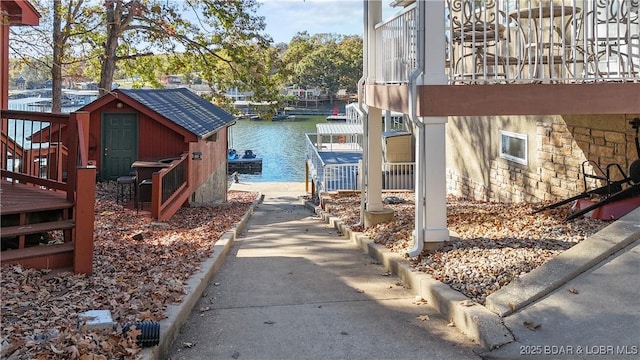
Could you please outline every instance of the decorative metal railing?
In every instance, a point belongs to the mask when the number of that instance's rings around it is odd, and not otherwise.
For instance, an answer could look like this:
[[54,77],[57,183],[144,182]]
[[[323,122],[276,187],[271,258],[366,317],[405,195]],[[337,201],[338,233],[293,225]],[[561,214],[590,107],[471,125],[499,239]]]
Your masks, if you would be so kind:
[[[375,27],[376,47],[376,83],[407,83],[411,72],[415,69],[420,52],[428,51],[428,41],[445,41],[445,68],[441,70],[446,74],[449,84],[534,83],[564,83],[620,81],[640,81],[640,33],[638,0],[568,0],[562,1],[514,0],[446,0],[445,5],[445,28],[440,32],[426,24],[420,24],[415,3],[397,15]],[[417,29],[426,29],[427,45],[418,46],[417,40]],[[432,71],[434,65],[427,62],[424,66]]]
[[[364,121],[364,116],[363,112],[359,108],[357,103],[350,103],[345,106],[347,119],[346,124],[354,124],[363,125]],[[399,113],[390,113],[390,119],[386,119],[385,123],[385,115],[383,112],[384,131],[399,130],[406,130],[406,127],[404,123],[404,116]],[[348,138],[347,142],[359,142],[358,139],[362,136],[352,136],[354,135],[346,137]],[[359,144],[361,148],[362,144]]]

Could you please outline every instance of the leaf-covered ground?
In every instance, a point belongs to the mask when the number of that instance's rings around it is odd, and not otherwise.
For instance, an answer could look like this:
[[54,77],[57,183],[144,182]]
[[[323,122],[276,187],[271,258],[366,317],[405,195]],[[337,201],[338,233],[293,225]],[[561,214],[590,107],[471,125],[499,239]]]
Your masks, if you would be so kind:
[[100,331],[87,331],[78,326],[78,314],[93,309],[109,310],[115,322],[121,324],[147,320],[156,321],[164,318],[167,305],[180,302],[185,293],[185,280],[199,269],[201,262],[211,255],[213,244],[242,218],[258,193],[229,191],[227,203],[205,207],[183,208],[167,222],[157,222],[132,210],[125,210],[115,200],[115,182],[97,184],[94,241],[94,274],[90,276],[78,275],[68,272],[41,271],[14,265],[2,266],[0,285],[1,358],[7,359],[133,359],[140,349],[135,343],[137,332],[133,329],[124,333],[120,329]]
[[[449,197],[447,201],[447,226],[452,232],[451,240],[438,250],[426,251],[411,261],[416,270],[428,273],[438,280],[449,285],[479,303],[484,304],[486,297],[521,275],[531,271],[603,228],[608,222],[584,217],[567,223],[562,220],[572,211],[569,206],[534,214],[533,212],[546,204],[511,203],[513,204],[472,201]],[[410,192],[384,193],[383,198],[394,197],[405,201],[399,204],[386,204],[395,211],[393,221],[364,230],[359,226],[360,193],[342,193],[331,195],[323,201],[325,209],[355,231],[361,231],[376,243],[383,244],[391,251],[404,254],[413,246],[414,214],[414,193]]]

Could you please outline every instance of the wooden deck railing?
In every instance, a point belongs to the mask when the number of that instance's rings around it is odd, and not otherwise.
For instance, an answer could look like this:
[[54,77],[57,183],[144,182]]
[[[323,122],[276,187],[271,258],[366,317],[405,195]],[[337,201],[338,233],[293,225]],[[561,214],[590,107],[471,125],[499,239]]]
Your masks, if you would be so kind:
[[188,189],[189,185],[188,180],[188,153],[184,153],[179,159],[172,161],[169,167],[152,174],[152,187],[151,208],[152,216],[161,221],[170,218],[182,205],[186,201],[189,194]]
[[[88,157],[89,114],[82,112],[67,114],[59,114],[10,110],[2,110],[2,134],[0,148],[0,175],[4,183],[2,191],[9,192],[13,190],[17,195],[12,201],[21,206],[15,209],[21,220],[13,233],[21,239],[19,248],[1,253],[3,263],[22,263],[47,269],[51,265],[71,263],[75,272],[92,274],[95,191],[95,166],[90,165]],[[51,209],[62,209],[64,220],[38,226],[48,231],[61,230],[65,233],[63,245],[40,246],[28,248],[24,247],[24,237],[35,225],[26,226],[25,218],[27,213],[35,211],[44,207]],[[16,184],[32,193],[39,192],[60,196],[59,200],[47,200],[53,203],[48,205],[30,203],[27,197],[21,200],[17,190],[11,188],[12,184]],[[0,213],[6,215],[9,208],[3,201]],[[60,255],[62,248],[69,249],[69,253]],[[59,256],[52,262],[52,255]]]

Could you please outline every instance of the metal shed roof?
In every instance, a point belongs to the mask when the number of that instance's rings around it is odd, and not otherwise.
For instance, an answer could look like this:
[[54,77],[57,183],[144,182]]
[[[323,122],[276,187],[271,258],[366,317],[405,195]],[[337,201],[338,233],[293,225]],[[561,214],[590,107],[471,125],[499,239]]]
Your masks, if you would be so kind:
[[362,124],[335,123],[322,123],[320,124],[316,124],[317,133],[320,134],[363,134],[363,128]]
[[199,137],[203,137],[224,126],[230,125],[235,121],[235,117],[230,113],[206,100],[196,94],[185,88],[179,88],[175,89],[117,89],[122,93],[159,114],[167,118],[173,122]]

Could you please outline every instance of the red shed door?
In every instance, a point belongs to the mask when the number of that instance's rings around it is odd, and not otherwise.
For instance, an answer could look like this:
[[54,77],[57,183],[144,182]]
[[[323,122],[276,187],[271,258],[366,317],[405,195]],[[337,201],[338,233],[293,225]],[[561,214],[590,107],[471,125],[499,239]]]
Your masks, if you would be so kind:
[[131,165],[137,158],[137,115],[134,113],[103,113],[102,118],[101,130],[102,136],[102,157],[100,177],[103,180],[113,180],[120,176],[128,175],[131,170]]

